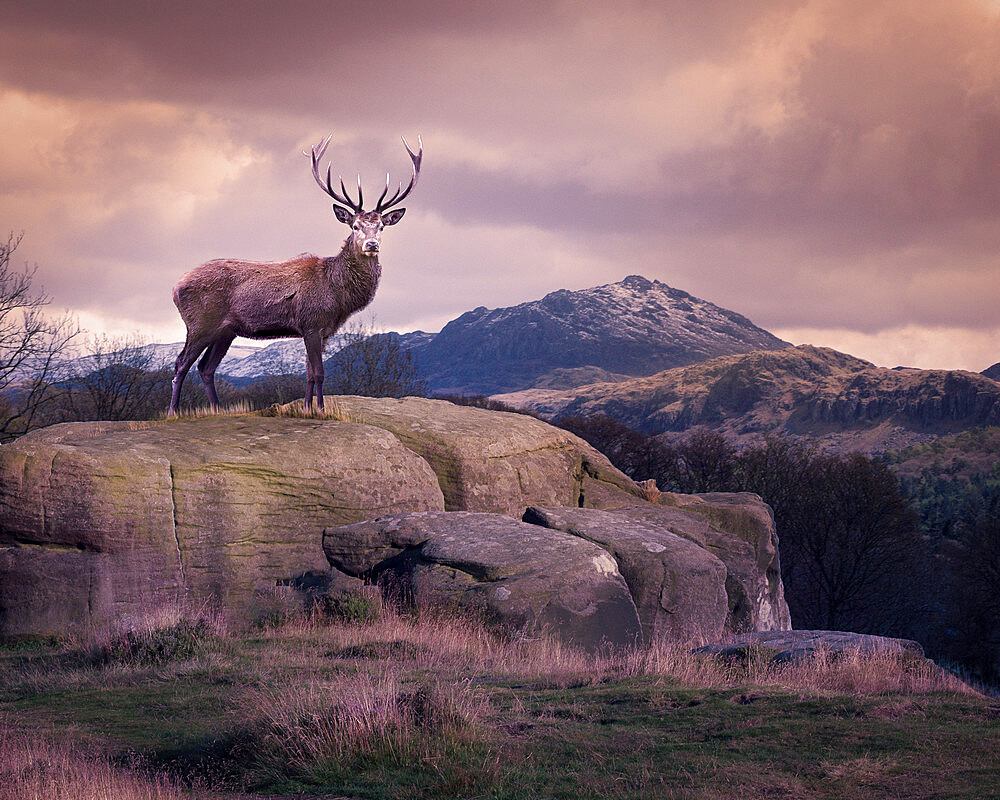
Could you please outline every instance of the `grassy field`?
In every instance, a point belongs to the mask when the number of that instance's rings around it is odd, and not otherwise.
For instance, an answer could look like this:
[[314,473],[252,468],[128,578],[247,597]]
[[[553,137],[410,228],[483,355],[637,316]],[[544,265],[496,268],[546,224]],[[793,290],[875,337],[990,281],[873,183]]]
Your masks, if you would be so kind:
[[114,800],[198,798],[669,798],[1000,798],[1000,700],[983,696],[922,661],[897,656],[820,658],[808,665],[772,667],[763,653],[725,665],[691,656],[685,648],[664,645],[624,654],[586,655],[545,640],[510,641],[473,621],[369,610],[362,605],[340,608],[339,613],[236,631],[219,621],[166,615],[89,643],[32,642],[0,646],[0,799],[87,798]]

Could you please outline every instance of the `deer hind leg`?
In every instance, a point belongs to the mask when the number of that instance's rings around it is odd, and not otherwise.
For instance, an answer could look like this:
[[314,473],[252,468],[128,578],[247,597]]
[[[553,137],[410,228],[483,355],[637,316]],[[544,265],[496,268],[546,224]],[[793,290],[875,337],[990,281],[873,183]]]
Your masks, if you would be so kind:
[[185,344],[175,362],[175,373],[172,382],[172,390],[168,416],[176,416],[178,412],[179,401],[182,387],[187,373],[202,352],[211,344],[211,340],[203,337],[196,339],[192,338],[189,330]]
[[304,406],[306,412],[312,409],[312,398],[315,391],[318,411],[324,411],[323,383],[325,375],[322,358],[323,354],[324,344],[322,337],[315,335],[306,335],[304,339],[306,350],[307,385]]
[[216,412],[220,406],[214,380],[215,371],[228,350],[235,337],[232,333],[226,332],[214,341],[205,351],[198,365],[198,369],[208,397],[211,410]]

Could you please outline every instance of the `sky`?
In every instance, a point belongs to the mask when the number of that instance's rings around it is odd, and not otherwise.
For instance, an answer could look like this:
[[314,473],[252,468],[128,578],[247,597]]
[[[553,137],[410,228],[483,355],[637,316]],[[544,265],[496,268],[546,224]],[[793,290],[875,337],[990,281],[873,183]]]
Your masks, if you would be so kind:
[[332,132],[327,161],[351,183],[359,172],[370,197],[382,189],[386,169],[405,184],[411,167],[399,136],[424,142],[423,169],[402,221],[382,235],[383,280],[371,310],[383,329],[434,331],[465,310],[527,302],[559,288],[582,289],[639,273],[740,313],[787,341],[828,346],[889,366],[981,370],[1000,360],[1000,0],[685,0],[474,3],[457,0],[402,2],[299,1],[0,0],[0,230],[25,233],[16,258],[34,266],[55,312],[70,311],[89,332],[183,341],[184,327],[171,301],[171,287],[185,271],[211,258],[283,260],[305,251],[334,256],[348,233],[314,182],[302,151]]

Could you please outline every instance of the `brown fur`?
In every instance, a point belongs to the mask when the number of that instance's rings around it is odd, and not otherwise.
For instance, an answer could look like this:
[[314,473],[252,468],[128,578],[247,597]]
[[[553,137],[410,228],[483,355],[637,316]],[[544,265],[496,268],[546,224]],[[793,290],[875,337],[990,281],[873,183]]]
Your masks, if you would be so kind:
[[323,408],[322,382],[323,378],[322,352],[326,342],[351,315],[367,306],[374,297],[381,273],[377,254],[363,255],[364,242],[378,239],[382,223],[375,212],[363,212],[355,221],[355,229],[337,256],[326,258],[304,253],[286,262],[255,262],[235,260],[212,260],[186,273],[173,288],[173,299],[187,327],[186,344],[176,360],[170,414],[176,413],[181,386],[188,370],[202,352],[199,368],[212,407],[219,405],[214,385],[214,373],[236,335],[258,339],[303,337],[307,352],[307,382],[306,407],[310,407],[314,390],[319,408]]

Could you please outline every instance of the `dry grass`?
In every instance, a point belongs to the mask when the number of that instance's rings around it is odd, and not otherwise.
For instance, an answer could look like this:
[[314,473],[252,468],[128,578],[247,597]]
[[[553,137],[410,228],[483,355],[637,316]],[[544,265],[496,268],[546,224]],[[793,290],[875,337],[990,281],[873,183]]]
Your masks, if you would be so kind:
[[591,685],[632,678],[655,678],[697,688],[730,688],[742,686],[783,687],[805,693],[870,695],[936,692],[976,695],[976,690],[930,661],[907,654],[849,652],[839,656],[821,650],[811,660],[772,664],[766,651],[751,649],[745,658],[721,660],[692,653],[690,644],[666,641],[633,650],[586,653],[548,637],[510,639],[477,620],[447,616],[425,611],[415,616],[398,613],[387,607],[377,618],[360,623],[309,621],[290,624],[279,635],[319,637],[328,647],[329,654],[350,663],[366,652],[382,668],[386,662],[397,662],[408,669],[458,679],[528,680],[556,688]]
[[[548,638],[510,638],[478,620],[424,611],[411,615],[386,607],[376,617],[350,620],[316,614],[252,633],[250,637],[210,616],[163,610],[131,620],[79,652],[97,654],[83,660],[43,661],[0,677],[26,697],[32,685],[60,693],[112,683],[141,686],[144,680],[187,682],[187,675],[211,673],[218,667],[233,688],[216,720],[220,763],[247,786],[312,785],[340,785],[355,774],[380,775],[380,770],[425,771],[454,787],[452,796],[472,796],[477,785],[504,785],[514,773],[508,760],[522,743],[502,734],[521,723],[544,730],[565,720],[523,710],[537,692],[572,705],[576,687],[596,687],[582,694],[592,705],[595,692],[620,692],[623,685],[736,691],[733,702],[750,704],[765,696],[823,698],[848,695],[887,697],[874,703],[872,719],[921,713],[928,693],[976,695],[970,687],[928,662],[908,655],[851,653],[838,657],[822,652],[808,662],[773,664],[764,650],[752,650],[743,658],[724,660],[692,654],[690,646],[668,641],[628,651],[588,654]],[[81,750],[14,731],[15,719],[0,719],[0,798],[120,799],[189,797],[172,780],[121,767]],[[830,780],[882,782],[895,763],[882,756],[859,754],[824,765]]]
[[373,675],[362,673],[342,675],[329,682],[279,688],[269,687],[249,690],[233,713],[239,721],[230,751],[234,757],[260,764],[276,764],[284,770],[307,771],[317,764],[369,757],[385,758],[400,763],[438,743],[462,741],[472,737],[485,708],[483,698],[475,696],[467,687],[433,681],[410,687],[400,674],[390,669]]
[[349,413],[337,400],[336,396],[324,395],[325,408],[322,412],[314,407],[308,411],[305,410],[302,399],[283,404],[274,404],[259,412],[263,416],[285,418],[293,418],[318,419],[359,423],[363,421]]
[[8,720],[0,718],[0,800],[183,800],[191,800],[196,796],[162,774],[145,774],[139,771],[115,766],[106,758],[82,750],[64,742],[48,742],[26,733],[16,731]]
[[176,416],[168,417],[165,412],[155,420],[159,422],[170,422],[214,416],[234,416],[255,414],[258,410],[248,401],[243,399],[222,406],[216,410],[212,410],[210,406],[200,406],[192,408],[182,408]]

